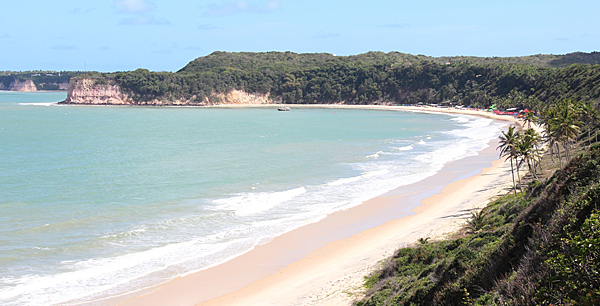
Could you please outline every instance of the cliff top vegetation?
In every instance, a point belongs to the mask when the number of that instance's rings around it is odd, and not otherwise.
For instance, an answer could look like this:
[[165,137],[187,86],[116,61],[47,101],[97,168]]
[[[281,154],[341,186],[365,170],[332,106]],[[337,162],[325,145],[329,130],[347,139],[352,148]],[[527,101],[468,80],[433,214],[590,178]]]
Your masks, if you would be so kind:
[[390,63],[391,66],[401,64],[409,64],[417,62],[429,61],[440,64],[465,62],[481,64],[504,64],[527,65],[549,68],[562,68],[574,64],[600,64],[600,52],[585,53],[578,52],[561,55],[534,55],[518,57],[486,57],[466,56],[434,57],[422,55],[414,55],[398,52],[370,52],[358,55],[342,56],[326,53],[305,53],[301,54],[290,52],[267,52],[257,53],[247,52],[233,53],[216,51],[206,56],[197,58],[177,72],[198,72],[216,68],[223,68],[247,70],[251,70],[266,66],[290,71],[294,70],[321,67],[326,65],[351,63],[360,64]]
[[72,77],[84,73],[80,71],[5,71],[0,71],[0,88],[9,88],[10,84],[16,81],[24,82],[28,80],[32,80],[38,90],[57,90],[58,86],[55,84],[64,83],[68,83]]
[[[540,110],[549,102],[569,98],[587,101],[600,99],[600,65],[596,64],[600,59],[600,53],[574,53],[566,55],[537,55],[525,57],[495,58],[462,57],[438,58],[394,52],[372,52],[351,56],[337,56],[325,53],[311,54],[298,54],[290,52],[242,53],[215,52],[207,56],[195,59],[176,73],[164,72],[150,72],[144,68],[129,72],[103,73],[88,73],[77,77],[103,79],[100,83],[111,82],[116,84],[137,102],[160,100],[167,105],[171,101],[185,101],[189,105],[204,105],[221,103],[219,94],[239,89],[248,93],[268,94],[274,102],[291,104],[298,103],[310,104],[327,103],[360,104],[393,104],[436,103],[451,101],[467,106],[480,107],[526,107]],[[564,68],[548,68],[555,66],[563,66],[573,62],[586,62],[570,65]]]

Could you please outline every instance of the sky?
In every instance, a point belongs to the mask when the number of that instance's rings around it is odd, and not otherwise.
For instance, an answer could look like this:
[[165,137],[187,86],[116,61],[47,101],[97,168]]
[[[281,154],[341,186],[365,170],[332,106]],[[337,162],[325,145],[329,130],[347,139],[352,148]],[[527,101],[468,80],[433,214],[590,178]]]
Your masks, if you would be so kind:
[[126,71],[144,68],[153,71],[177,71],[194,59],[216,51],[243,52],[290,51],[298,53],[332,53],[338,55],[354,55],[370,51],[397,52],[435,56],[518,56],[600,51],[600,0],[543,1],[513,0],[498,1],[378,0],[363,1],[289,0],[69,0],[39,1],[41,0],[4,1],[0,15],[0,71],[48,70]]

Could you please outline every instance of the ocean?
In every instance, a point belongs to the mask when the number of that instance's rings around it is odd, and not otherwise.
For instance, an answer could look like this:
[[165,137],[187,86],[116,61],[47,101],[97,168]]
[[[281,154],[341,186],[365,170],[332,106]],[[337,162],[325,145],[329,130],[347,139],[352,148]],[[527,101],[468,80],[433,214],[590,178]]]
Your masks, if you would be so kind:
[[446,163],[477,154],[499,135],[502,124],[490,119],[471,116],[410,112],[393,110],[294,108],[289,112],[279,112],[274,108],[226,108],[63,106],[52,103],[66,99],[66,92],[17,93],[0,91],[0,305],[38,305],[73,304],[83,301],[96,301],[160,284],[179,276],[210,267],[246,252],[278,235],[323,218],[329,213],[348,208],[400,186],[417,182],[438,172]]

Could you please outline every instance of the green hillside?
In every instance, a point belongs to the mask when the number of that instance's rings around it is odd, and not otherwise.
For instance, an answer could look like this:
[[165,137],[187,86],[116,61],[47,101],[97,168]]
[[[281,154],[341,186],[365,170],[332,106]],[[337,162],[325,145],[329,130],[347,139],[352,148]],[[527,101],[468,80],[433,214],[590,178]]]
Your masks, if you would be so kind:
[[186,100],[191,105],[220,104],[218,95],[235,89],[252,93],[269,94],[274,101],[288,104],[301,103],[390,104],[437,103],[450,100],[465,105],[477,107],[487,107],[494,104],[504,107],[518,106],[540,109],[546,103],[567,98],[582,100],[596,100],[600,98],[600,64],[574,64],[564,68],[549,68],[544,66],[563,66],[575,61],[597,62],[599,53],[575,53],[561,56],[549,55],[503,58],[485,58],[467,57],[437,58],[393,52],[387,53],[373,52],[352,56],[335,56],[331,54],[299,54],[288,52],[245,53],[216,52],[196,59],[177,72],[151,72],[142,68],[132,72],[86,75],[118,84],[139,102],[157,100],[165,101]]
[[[514,191],[490,203],[482,211],[473,212],[466,227],[453,238],[434,243],[422,238],[419,245],[398,250],[385,264],[366,281],[367,293],[364,299],[354,304],[358,306],[395,305],[600,305],[600,144],[598,140],[599,114],[596,107],[571,101],[564,101],[548,108],[542,116],[546,138],[531,131],[516,132],[509,130],[501,136],[501,148],[506,156],[530,171],[521,184],[517,183]],[[537,146],[545,140],[553,150],[549,151],[541,158]]]
[[330,64],[354,63],[373,64],[378,62],[409,63],[428,61],[434,62],[439,64],[467,62],[481,64],[505,64],[528,65],[549,68],[563,68],[573,64],[600,64],[600,52],[584,53],[578,52],[561,55],[536,55],[517,57],[486,57],[464,56],[442,57],[432,57],[421,55],[414,55],[397,52],[371,52],[350,56],[337,56],[327,53],[309,53],[299,54],[291,52],[273,52],[259,53],[243,52],[239,53],[216,52],[196,59],[177,72],[198,72],[218,68],[225,68],[245,70],[251,70],[269,66],[288,71],[311,68],[315,68]]

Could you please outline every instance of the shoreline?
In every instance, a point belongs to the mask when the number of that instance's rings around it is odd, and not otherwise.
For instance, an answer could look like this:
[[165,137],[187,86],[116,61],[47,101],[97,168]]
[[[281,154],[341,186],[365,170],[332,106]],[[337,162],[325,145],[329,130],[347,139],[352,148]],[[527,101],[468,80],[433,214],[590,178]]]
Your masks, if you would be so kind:
[[[449,163],[437,174],[422,181],[395,189],[352,208],[330,214],[324,219],[283,234],[262,245],[258,245],[248,252],[219,265],[172,280],[159,286],[107,301],[132,305],[163,305],[167,304],[188,305],[241,305],[261,304],[282,305],[348,305],[352,301],[343,290],[362,285],[363,277],[379,266],[380,261],[390,256],[397,248],[413,243],[419,238],[431,237],[438,238],[447,233],[454,232],[470,215],[470,211],[485,204],[489,198],[496,195],[510,178],[510,171],[505,163],[498,159],[495,149],[498,141],[492,140],[486,149],[473,156]],[[517,118],[501,116],[481,111],[399,106],[373,106],[305,105],[304,107],[349,108],[435,112],[474,115],[493,119],[517,122]],[[236,105],[235,107],[255,107],[252,105]],[[441,201],[453,203],[442,207]],[[257,105],[261,107],[273,107],[273,105]],[[231,107],[230,104],[215,107]]]

